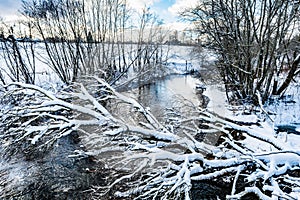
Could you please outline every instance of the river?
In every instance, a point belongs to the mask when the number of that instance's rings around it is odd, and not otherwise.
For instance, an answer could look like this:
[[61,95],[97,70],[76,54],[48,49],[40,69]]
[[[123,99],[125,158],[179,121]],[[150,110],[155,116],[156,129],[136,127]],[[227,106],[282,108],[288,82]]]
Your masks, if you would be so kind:
[[179,102],[183,100],[187,101],[197,107],[199,103],[199,97],[196,93],[195,86],[201,82],[196,78],[190,75],[172,75],[162,79],[158,80],[154,83],[148,84],[123,93],[135,99],[145,107],[149,108],[152,114],[160,120],[162,120],[165,115],[165,111],[169,108],[176,107]]

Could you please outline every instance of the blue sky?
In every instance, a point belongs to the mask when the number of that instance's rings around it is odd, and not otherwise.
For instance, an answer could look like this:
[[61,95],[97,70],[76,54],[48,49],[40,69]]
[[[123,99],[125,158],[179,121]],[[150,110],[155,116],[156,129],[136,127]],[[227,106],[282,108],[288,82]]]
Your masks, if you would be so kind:
[[0,0],[0,16],[6,18],[10,18],[17,14],[18,9],[20,9],[21,5],[21,0]]
[[170,12],[170,8],[179,0],[128,0],[129,5],[135,9],[138,10],[143,8],[146,6],[151,8],[151,10],[155,12],[159,17],[163,19],[165,23],[171,23],[176,21],[176,17],[175,13]]
[[[159,17],[163,19],[166,24],[176,23],[176,21],[178,21],[176,14],[178,11],[182,10],[184,6],[192,5],[196,0],[127,0],[130,5],[137,10],[142,8],[146,6],[151,8],[151,10],[155,12]],[[18,10],[20,9],[21,5],[21,0],[0,0],[0,16],[7,20],[12,20],[17,17],[16,16]]]
[[166,24],[172,24],[177,22],[178,20],[177,13],[184,10],[187,6],[188,7],[195,5],[198,0],[127,0],[132,7],[138,9],[140,9],[146,6],[151,8],[151,10],[155,12],[157,14],[163,19]]
[[156,13],[160,15],[161,19],[162,17],[166,23],[172,22],[176,21],[176,16],[174,14],[176,13],[171,13],[168,9],[177,1],[173,0],[162,0],[158,2],[156,2],[154,3],[152,7],[152,8]]

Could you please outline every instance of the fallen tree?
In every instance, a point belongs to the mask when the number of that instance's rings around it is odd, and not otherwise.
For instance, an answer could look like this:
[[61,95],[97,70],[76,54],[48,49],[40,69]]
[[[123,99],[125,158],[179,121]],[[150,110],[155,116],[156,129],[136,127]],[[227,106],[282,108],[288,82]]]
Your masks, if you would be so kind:
[[[258,119],[250,122],[234,119],[225,118],[193,106],[187,105],[191,111],[189,115],[185,115],[175,108],[169,110],[166,123],[159,122],[150,112],[135,100],[115,91],[111,86],[101,79],[94,77],[84,82],[57,91],[46,90],[40,87],[22,83],[12,83],[4,87],[3,93],[0,125],[1,129],[1,147],[5,155],[30,152],[29,150],[48,148],[56,148],[52,145],[55,140],[77,132],[85,149],[75,150],[69,158],[91,156],[96,160],[105,163],[107,169],[114,169],[114,173],[108,174],[106,186],[97,186],[90,188],[90,192],[97,198],[113,195],[117,198],[135,198],[139,199],[158,198],[181,198],[190,199],[190,194],[193,184],[202,181],[220,181],[230,184],[231,192],[226,198],[240,198],[251,193],[262,199],[282,198],[296,199],[300,192],[299,162],[300,158],[299,145],[295,142],[299,139],[297,134],[278,134],[266,121]],[[0,187],[8,187],[1,183]],[[212,136],[215,139],[206,139]]]

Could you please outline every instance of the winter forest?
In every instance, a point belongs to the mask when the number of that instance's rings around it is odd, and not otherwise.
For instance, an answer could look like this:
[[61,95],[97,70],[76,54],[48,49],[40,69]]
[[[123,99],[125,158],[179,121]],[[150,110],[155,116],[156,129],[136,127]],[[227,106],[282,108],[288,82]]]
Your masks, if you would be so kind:
[[132,8],[127,0],[22,0],[22,5],[18,12],[21,17],[13,23],[0,19],[0,199],[81,199],[182,199],[186,200],[211,199],[280,199],[300,200],[300,2],[296,0],[196,0],[195,4],[184,7],[177,13],[178,20],[187,26],[182,29],[168,26],[151,7],[146,5],[138,10]]

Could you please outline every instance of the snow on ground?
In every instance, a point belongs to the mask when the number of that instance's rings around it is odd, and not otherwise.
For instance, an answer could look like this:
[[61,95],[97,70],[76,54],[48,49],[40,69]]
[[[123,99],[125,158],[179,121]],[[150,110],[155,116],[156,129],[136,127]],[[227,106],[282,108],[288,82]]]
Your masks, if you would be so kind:
[[297,83],[293,83],[288,89],[286,92],[284,97],[280,99],[280,97],[274,97],[265,105],[265,109],[270,113],[270,117],[274,120],[274,123],[277,127],[277,125],[288,124],[299,124],[300,122],[300,84],[299,82]]
[[195,68],[194,67],[190,61],[182,59],[184,58],[176,54],[174,54],[170,56],[167,62],[167,67],[174,73],[178,74],[182,74],[186,73],[191,70]]
[[[42,87],[55,84],[62,84],[59,78],[55,72],[50,68],[48,63],[47,62],[47,56],[45,48],[43,47],[43,43],[35,43],[34,50],[37,55],[35,61],[34,60],[35,66],[35,84]],[[0,68],[1,72],[4,76],[4,78],[6,82],[10,82],[12,80],[9,80],[8,75],[9,75],[13,74],[10,72],[6,62],[8,61],[8,59],[5,54],[4,49],[0,49]],[[29,50],[30,46],[25,43],[19,43],[20,45],[20,50],[24,60],[22,61],[28,66],[29,70],[32,66],[29,65],[29,63],[33,63],[31,58],[32,54],[31,55],[31,50]],[[27,52],[31,60],[28,60],[27,55],[26,57]],[[6,57],[7,61],[4,61]],[[28,49],[25,51],[26,47]],[[13,59],[12,62],[14,62]]]
[[197,50],[197,48],[193,46],[189,47],[190,46],[171,46],[168,52],[168,55],[167,66],[171,71],[172,72],[178,74],[183,74],[192,71],[198,71],[203,70],[203,67],[211,65],[216,59],[216,58],[211,52],[204,50]]
[[226,116],[229,114],[229,110],[226,108],[227,102],[225,93],[221,90],[221,86],[219,85],[208,85],[206,86],[206,90],[204,93],[210,100],[208,106],[207,105],[208,110],[212,111],[212,112],[216,113],[221,116]]

